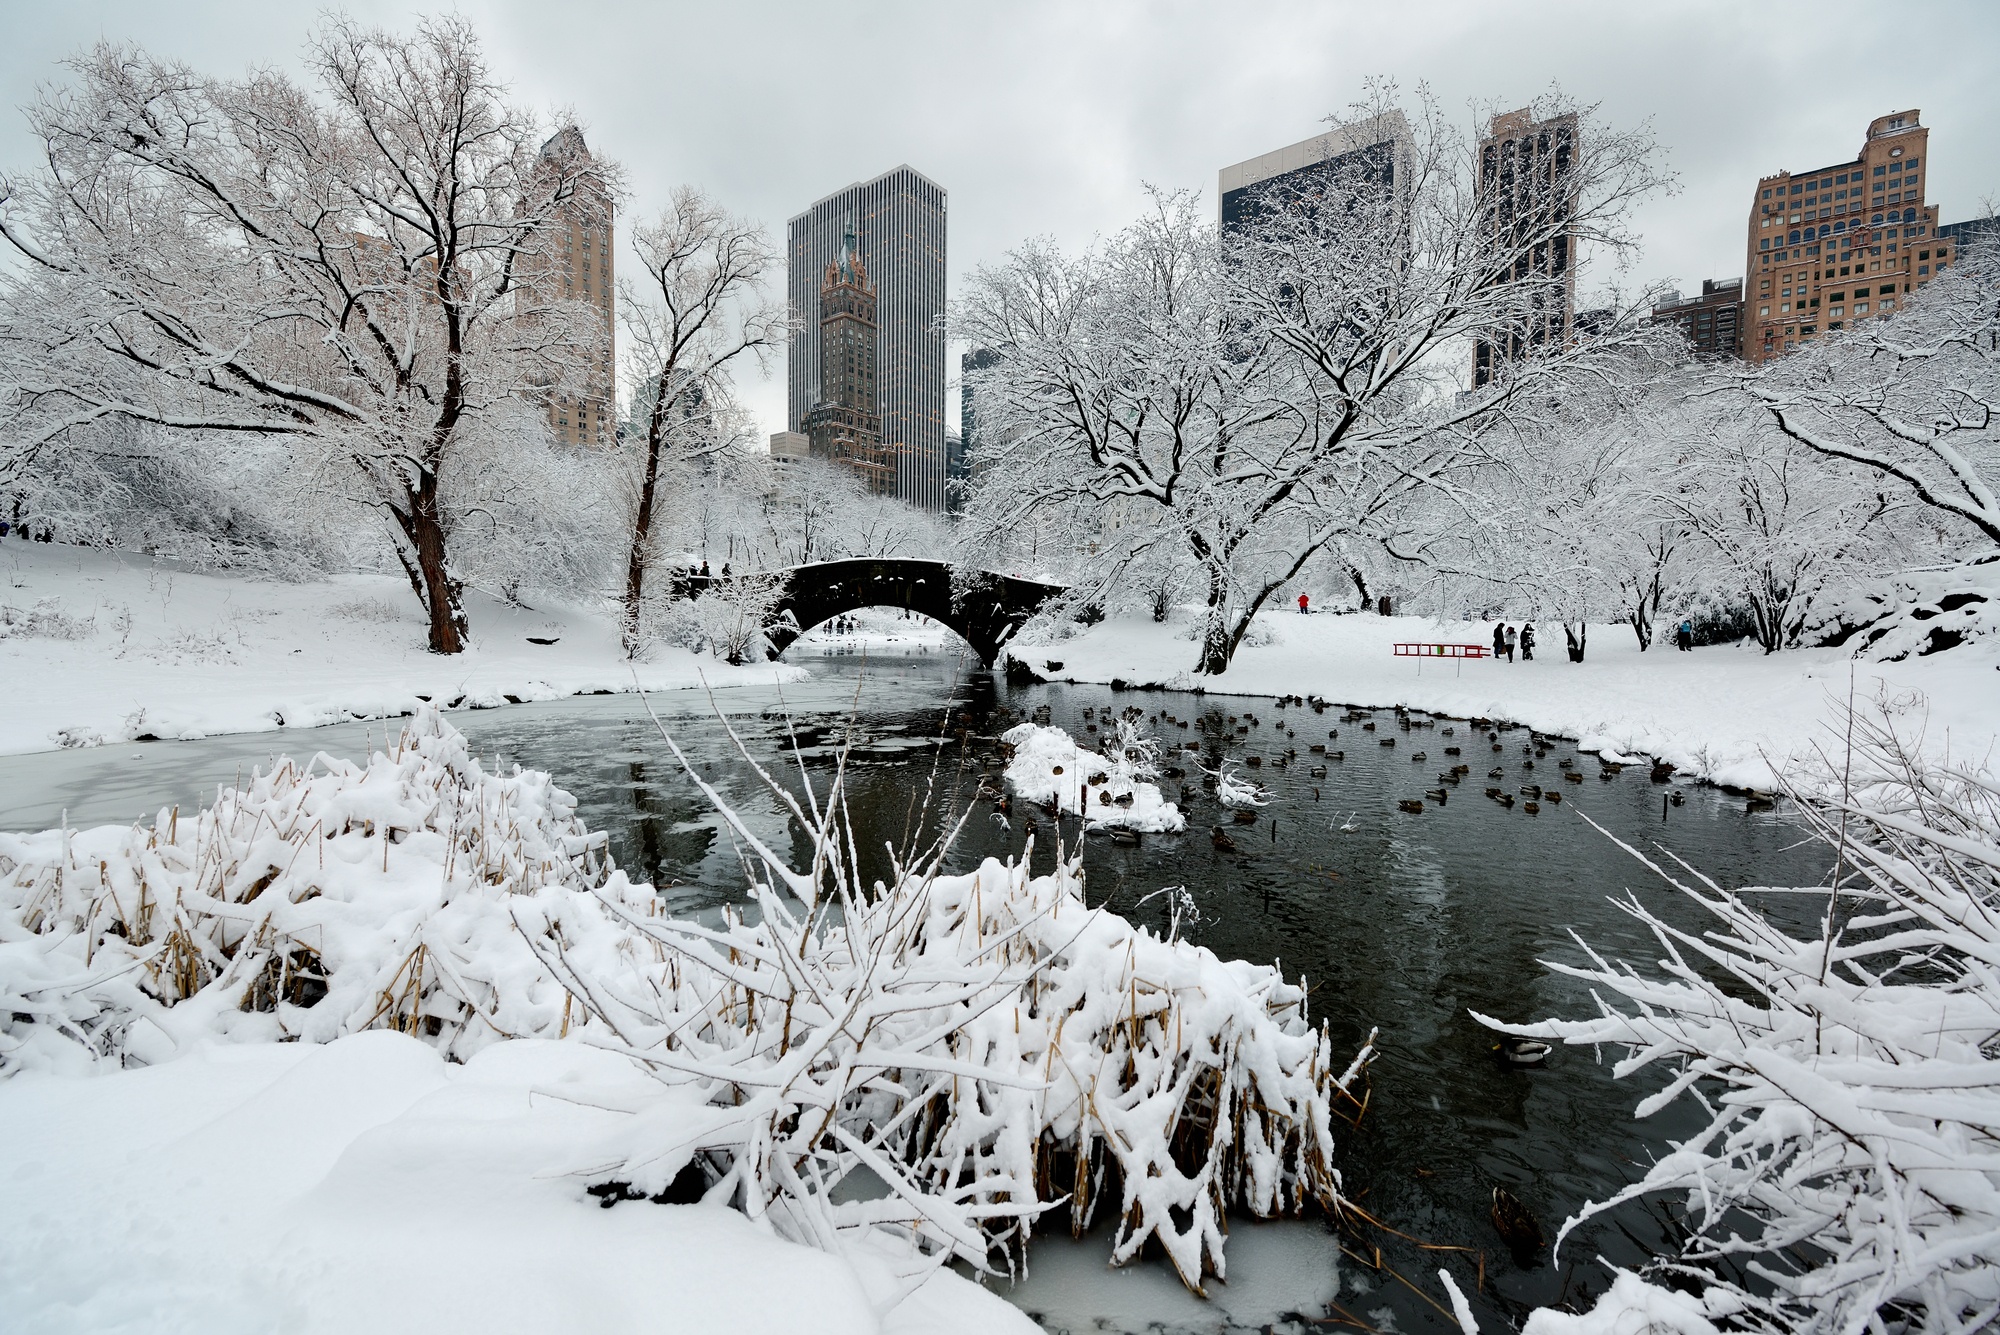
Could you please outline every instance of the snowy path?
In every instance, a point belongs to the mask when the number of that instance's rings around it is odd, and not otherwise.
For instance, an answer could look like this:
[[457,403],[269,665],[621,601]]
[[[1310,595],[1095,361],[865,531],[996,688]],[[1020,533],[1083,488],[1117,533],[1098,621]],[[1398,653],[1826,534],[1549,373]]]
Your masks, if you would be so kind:
[[[630,664],[620,652],[615,624],[600,611],[541,603],[531,611],[468,592],[471,648],[447,658],[426,652],[424,623],[406,581],[360,574],[295,585],[176,571],[135,554],[13,541],[0,542],[0,603],[16,624],[0,630],[0,755],[152,737],[168,739],[400,716],[422,697],[484,706],[604,691],[652,690],[797,680],[805,671],[778,663],[735,668],[679,649],[658,649],[650,662]],[[22,620],[32,617],[36,633],[23,633]]]
[[1927,738],[1962,759],[1994,759],[2000,727],[2000,643],[1978,643],[1926,659],[1897,663],[1854,661],[1838,650],[1800,650],[1765,656],[1753,645],[1699,648],[1689,654],[1658,646],[1642,654],[1630,629],[1619,624],[1592,628],[1585,663],[1568,663],[1559,625],[1540,627],[1541,651],[1534,662],[1428,660],[1393,656],[1395,642],[1490,643],[1491,623],[1434,622],[1420,617],[1268,615],[1259,620],[1275,642],[1240,650],[1229,673],[1218,679],[1197,679],[1188,672],[1198,653],[1180,625],[1128,620],[1104,622],[1062,643],[1014,646],[1010,652],[1047,678],[1094,682],[1156,683],[1252,696],[1317,695],[1331,701],[1370,707],[1401,705],[1453,715],[1499,718],[1579,740],[1585,746],[1655,756],[1715,782],[1760,788],[1773,785],[1772,765],[1834,743],[1827,726],[1851,688],[1858,703],[1882,696],[1909,721],[1928,711]]

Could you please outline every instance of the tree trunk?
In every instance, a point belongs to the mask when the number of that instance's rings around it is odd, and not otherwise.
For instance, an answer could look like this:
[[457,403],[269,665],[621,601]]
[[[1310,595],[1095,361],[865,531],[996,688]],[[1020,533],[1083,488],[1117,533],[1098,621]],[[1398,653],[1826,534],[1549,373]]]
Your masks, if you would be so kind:
[[1204,675],[1220,675],[1228,670],[1234,646],[1234,639],[1225,623],[1223,612],[1227,599],[1227,584],[1220,574],[1211,570],[1204,618],[1201,657],[1196,670]]
[[1628,614],[1627,620],[1634,630],[1638,640],[1639,649],[1643,653],[1649,648],[1653,634],[1653,615],[1642,596],[1634,605]]
[[421,477],[418,486],[407,491],[408,509],[391,509],[415,560],[399,551],[414,589],[429,614],[429,650],[437,654],[456,654],[464,649],[468,626],[462,603],[460,583],[450,574],[435,475],[427,471]]
[[1575,623],[1563,622],[1568,658],[1573,663],[1580,663],[1584,661],[1587,641],[1587,623],[1580,621]]
[[622,613],[622,642],[627,655],[636,653],[639,647],[639,623],[644,587],[662,444],[664,403],[656,403],[648,435],[646,463],[633,527]]

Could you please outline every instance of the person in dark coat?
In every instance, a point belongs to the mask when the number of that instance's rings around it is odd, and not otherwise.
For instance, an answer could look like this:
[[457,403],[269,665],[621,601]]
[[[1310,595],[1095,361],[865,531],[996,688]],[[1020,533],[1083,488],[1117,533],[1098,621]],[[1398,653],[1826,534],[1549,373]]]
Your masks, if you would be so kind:
[[701,564],[699,572],[700,577],[705,580],[710,578],[711,574],[708,561],[704,559]]
[[1505,623],[1497,623],[1493,632],[1493,656],[1497,659],[1506,653],[1507,649],[1506,637],[1507,629]]
[[1533,650],[1535,643],[1535,635],[1532,623],[1526,623],[1521,630],[1519,641],[1521,652],[1521,662],[1531,661],[1533,657]]
[[1691,651],[1693,629],[1691,620],[1684,619],[1676,629],[1677,648],[1684,652]]

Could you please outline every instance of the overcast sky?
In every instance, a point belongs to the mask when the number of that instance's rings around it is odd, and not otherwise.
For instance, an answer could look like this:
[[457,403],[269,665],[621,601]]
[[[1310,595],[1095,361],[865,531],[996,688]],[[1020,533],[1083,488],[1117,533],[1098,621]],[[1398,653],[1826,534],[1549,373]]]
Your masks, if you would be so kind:
[[[674,183],[693,182],[774,229],[819,196],[907,161],[948,190],[950,281],[1032,234],[1080,244],[1131,219],[1147,182],[1213,191],[1219,167],[1313,135],[1377,74],[1429,88],[1470,126],[1472,104],[1522,105],[1554,83],[1625,126],[1650,118],[1681,189],[1642,210],[1646,252],[1635,277],[1698,290],[1702,278],[1740,275],[1752,188],[1760,175],[1847,160],[1873,116],[1916,106],[1931,129],[1930,197],[1948,222],[1972,216],[2000,187],[2000,4],[1992,0],[1612,2],[1404,0],[1192,4],[1101,0],[1016,4],[707,1],[465,0],[498,69],[527,103],[573,110],[594,147],[626,165],[635,211],[655,207]],[[101,37],[124,39],[219,74],[262,64],[292,66],[321,7],[266,0],[1,0],[0,82],[9,108],[24,104],[70,52]],[[0,162],[13,171],[31,164],[33,149],[17,112],[0,124]],[[769,430],[785,425],[782,369],[747,393]],[[394,27],[437,9],[351,0],[348,14]]]

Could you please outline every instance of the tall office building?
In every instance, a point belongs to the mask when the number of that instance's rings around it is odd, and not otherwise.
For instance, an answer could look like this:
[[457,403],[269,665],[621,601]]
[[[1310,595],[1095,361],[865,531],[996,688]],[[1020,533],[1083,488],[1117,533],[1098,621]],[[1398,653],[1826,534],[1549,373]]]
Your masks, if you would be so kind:
[[819,332],[820,390],[813,407],[805,414],[804,425],[811,456],[845,464],[863,476],[872,495],[895,495],[898,452],[883,442],[877,395],[878,373],[878,296],[858,251],[856,235],[850,222],[838,257],[827,265],[819,293]]
[[788,223],[788,296],[795,323],[788,350],[789,429],[801,432],[823,389],[821,295],[827,265],[837,263],[851,224],[859,265],[872,282],[877,309],[876,403],[881,445],[895,457],[894,495],[925,508],[942,512],[947,504],[945,311],[946,291],[946,192],[906,164],[871,180],[854,184],[823,198]]
[[1473,383],[1476,387],[1490,382],[1505,364],[1532,355],[1537,349],[1565,343],[1573,331],[1575,289],[1574,240],[1568,226],[1575,207],[1574,171],[1578,149],[1577,117],[1568,114],[1537,121],[1526,108],[1493,116],[1477,154],[1478,184],[1487,224],[1504,253],[1513,252],[1510,273],[1501,281],[1522,284],[1528,298],[1508,329],[1474,343]]
[[[608,444],[615,436],[613,201],[599,190],[578,197],[566,211],[562,226],[547,236],[542,253],[523,258],[527,276],[547,276],[550,297],[588,302],[600,312],[605,325],[605,343],[580,395],[552,395],[545,406],[555,438],[562,444]],[[579,129],[571,125],[550,138],[539,152],[544,162],[573,155],[587,161],[591,156]]]
[[1407,120],[1400,111],[1392,111],[1330,128],[1325,133],[1220,169],[1218,180],[1219,219],[1225,235],[1253,224],[1264,211],[1320,200],[1333,183],[1374,186],[1387,193],[1406,188],[1410,177],[1411,137]]
[[1892,313],[1951,260],[1955,241],[1939,229],[1937,207],[1924,204],[1928,133],[1915,109],[1877,117],[1854,159],[1798,174],[1783,171],[1759,180],[1748,220],[1746,287],[1746,358],[1759,364],[1856,320]]
[[1670,321],[1679,325],[1699,357],[1718,359],[1737,358],[1742,352],[1743,283],[1740,279],[1704,280],[1701,295],[1684,298],[1674,292],[1653,308],[1653,320]]

